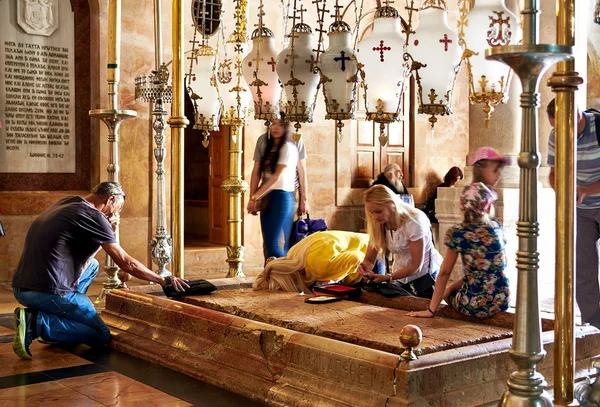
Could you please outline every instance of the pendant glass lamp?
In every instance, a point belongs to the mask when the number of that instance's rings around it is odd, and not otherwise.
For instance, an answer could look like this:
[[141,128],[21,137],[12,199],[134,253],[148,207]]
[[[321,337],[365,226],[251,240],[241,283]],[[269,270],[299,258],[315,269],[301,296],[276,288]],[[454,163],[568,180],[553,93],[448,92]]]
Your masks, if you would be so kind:
[[195,122],[193,128],[202,130],[203,136],[203,146],[208,147],[208,136],[210,131],[215,131],[219,129],[219,121],[221,109],[221,99],[218,90],[215,76],[216,50],[207,45],[201,45],[192,58],[191,75],[188,75],[188,82],[187,86],[189,94],[194,106],[195,116]]
[[330,25],[328,34],[329,46],[321,56],[318,65],[320,70],[326,107],[326,119],[337,120],[338,140],[341,141],[341,133],[343,125],[342,120],[350,120],[355,118],[354,113],[355,109],[357,76],[357,61],[351,43],[351,27],[341,19],[338,6],[336,4],[336,21]]
[[507,101],[511,74],[510,67],[498,61],[485,59],[485,50],[492,47],[518,44],[521,39],[522,35],[519,25],[519,20],[510,10],[506,8],[504,0],[476,0],[474,7],[468,11],[468,1],[460,2],[459,37],[464,47],[469,80],[470,100],[471,104],[484,104],[483,110],[486,114],[486,127],[490,128],[490,119],[494,106]]
[[418,105],[418,113],[430,115],[429,121],[433,127],[437,120],[436,115],[446,115],[451,114],[451,102],[452,92],[457,72],[459,71],[462,53],[462,49],[459,44],[457,32],[449,27],[447,20],[448,11],[444,0],[424,0],[418,12],[419,24],[414,35],[410,36],[408,43],[408,51],[412,60],[412,67],[417,86]]
[[248,84],[254,101],[254,118],[261,120],[271,121],[279,116],[279,106],[282,90],[276,68],[276,59],[278,52],[275,47],[275,40],[273,32],[262,24],[262,18],[264,14],[262,10],[263,5],[261,1],[258,28],[253,31],[251,38],[253,44],[252,49],[244,59],[242,71],[245,80]]
[[380,143],[384,145],[388,142],[385,133],[385,124],[400,120],[401,100],[405,81],[409,72],[404,61],[404,52],[405,38],[401,31],[401,20],[397,10],[388,5],[377,8],[373,25],[373,30],[364,36],[358,45],[357,58],[363,66],[362,71],[366,112],[366,118],[380,124]]
[[294,136],[297,140],[300,136],[299,133],[300,123],[312,123],[314,109],[320,78],[315,66],[314,40],[311,28],[307,24],[297,23],[292,28],[290,45],[280,53],[277,59],[276,70],[283,85],[286,101],[285,105],[286,119],[295,123],[296,132]]

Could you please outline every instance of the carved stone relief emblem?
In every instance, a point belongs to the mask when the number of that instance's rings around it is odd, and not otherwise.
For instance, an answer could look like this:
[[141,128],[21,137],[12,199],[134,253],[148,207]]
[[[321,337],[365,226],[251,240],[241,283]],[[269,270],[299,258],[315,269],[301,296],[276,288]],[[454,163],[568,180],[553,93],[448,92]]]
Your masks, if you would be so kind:
[[17,0],[17,20],[20,27],[28,34],[37,35],[49,36],[59,27],[59,0]]

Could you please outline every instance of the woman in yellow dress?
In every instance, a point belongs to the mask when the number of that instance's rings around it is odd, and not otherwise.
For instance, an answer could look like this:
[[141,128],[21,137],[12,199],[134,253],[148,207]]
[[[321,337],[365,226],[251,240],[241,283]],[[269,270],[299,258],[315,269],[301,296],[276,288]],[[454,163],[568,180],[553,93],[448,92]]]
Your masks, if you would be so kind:
[[369,234],[341,231],[323,231],[311,235],[303,239],[291,248],[286,257],[275,259],[267,263],[264,269],[255,280],[253,287],[258,290],[309,292],[311,286],[318,282],[328,282],[333,281],[348,285],[359,283],[362,277],[357,271],[358,267],[364,259],[369,243]]

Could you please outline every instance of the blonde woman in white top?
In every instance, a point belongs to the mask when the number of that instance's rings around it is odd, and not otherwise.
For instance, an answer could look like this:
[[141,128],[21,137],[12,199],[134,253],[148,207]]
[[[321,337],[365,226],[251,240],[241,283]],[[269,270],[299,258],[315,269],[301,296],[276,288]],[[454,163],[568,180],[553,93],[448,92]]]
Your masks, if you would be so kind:
[[[288,140],[288,125],[282,113],[282,120],[273,120],[270,130],[270,137],[267,142],[265,153],[260,160],[255,161],[251,177],[250,194],[251,198],[247,207],[248,213],[255,215],[260,212],[261,227],[265,246],[268,258],[273,257],[283,257],[287,254],[289,237],[292,229],[293,217],[295,204],[294,193],[295,187],[296,169],[298,161],[298,151],[295,145]],[[281,238],[283,234],[283,245]]]
[[[436,276],[443,258],[433,245],[430,222],[423,212],[405,203],[388,188],[382,185],[376,185],[364,192],[365,209],[367,221],[367,230],[370,237],[369,248],[364,260],[359,267],[359,273],[377,283],[386,282],[390,283],[394,282],[415,296],[431,298]],[[393,254],[393,265],[387,274],[382,275],[373,273],[372,268],[378,254],[387,251]]]

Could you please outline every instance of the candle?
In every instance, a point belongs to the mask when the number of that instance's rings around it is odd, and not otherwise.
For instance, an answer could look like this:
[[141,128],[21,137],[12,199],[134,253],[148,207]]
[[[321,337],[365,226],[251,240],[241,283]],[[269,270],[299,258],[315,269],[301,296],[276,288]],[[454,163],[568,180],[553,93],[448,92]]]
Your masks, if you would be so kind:
[[399,102],[397,94],[395,94],[393,90],[386,90],[381,93],[380,98],[383,104],[383,111],[389,113],[393,113],[397,111]]
[[120,62],[120,43],[121,29],[120,25],[121,21],[121,0],[109,0],[108,19],[108,42],[107,65],[107,80],[110,82],[119,82],[120,78],[119,72],[120,72],[119,66]]

